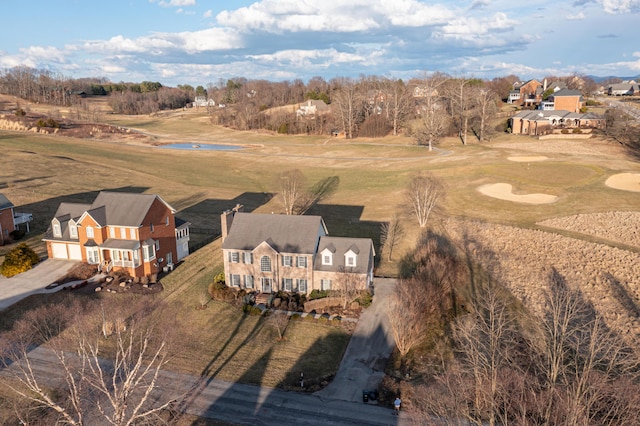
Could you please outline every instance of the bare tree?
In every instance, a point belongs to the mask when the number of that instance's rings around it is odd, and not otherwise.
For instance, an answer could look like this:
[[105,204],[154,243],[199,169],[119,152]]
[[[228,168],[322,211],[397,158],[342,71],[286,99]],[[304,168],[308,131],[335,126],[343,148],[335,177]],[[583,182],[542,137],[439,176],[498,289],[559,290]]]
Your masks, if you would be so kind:
[[337,293],[341,300],[343,309],[346,309],[349,304],[357,298],[364,289],[362,285],[363,282],[353,267],[340,266],[339,270],[338,279],[335,280],[331,288]]
[[356,133],[358,125],[362,117],[362,97],[355,82],[349,79],[343,79],[339,81],[339,87],[332,93],[332,105],[342,125],[343,130],[347,139],[352,139]]
[[405,122],[411,112],[412,98],[412,94],[410,88],[401,80],[387,79],[383,81],[382,88],[385,94],[386,102],[384,103],[387,116],[393,130],[393,135],[396,136],[399,134],[399,130]]
[[430,313],[428,310],[428,301],[424,292],[418,289],[418,284],[414,278],[398,280],[390,299],[390,306],[388,312],[390,326],[396,345],[401,356],[405,357],[414,346],[424,338],[429,324],[427,318]]
[[381,230],[380,241],[381,245],[387,252],[387,260],[391,262],[393,251],[405,235],[405,231],[400,220],[398,215],[394,214],[392,218],[389,222],[385,222],[381,224]]
[[422,173],[412,177],[405,191],[405,197],[421,228],[425,227],[431,213],[438,204],[444,192],[443,185],[439,179],[429,173]]
[[470,115],[473,105],[473,100],[475,97],[473,90],[478,80],[463,78],[456,78],[448,81],[447,86],[447,94],[452,106],[452,114],[457,123],[458,131],[463,145],[466,145],[467,141],[468,126]]
[[280,198],[284,208],[285,214],[290,215],[297,213],[297,208],[304,197],[306,180],[301,171],[297,169],[281,172],[276,179],[276,184]]
[[442,102],[442,92],[447,81],[447,77],[441,74],[434,74],[421,80],[417,88],[420,95],[419,98],[418,112],[420,116],[417,127],[414,130],[413,135],[418,145],[427,145],[431,152],[433,145],[437,144],[444,135],[449,127],[449,119],[444,105]]
[[284,340],[284,333],[288,325],[290,318],[287,314],[283,312],[277,311],[268,316],[266,320],[267,324],[268,324],[277,330],[278,334],[278,340],[280,341]]
[[[500,413],[499,404],[501,397],[506,391],[500,376],[502,370],[511,365],[509,357],[510,351],[516,341],[514,337],[515,323],[508,311],[504,301],[495,285],[489,284],[487,289],[477,296],[472,305],[472,313],[461,317],[456,324],[456,339],[460,346],[462,354],[462,362],[473,379],[474,399],[474,413],[486,413],[488,424],[492,426],[498,423]],[[478,424],[483,424],[483,414],[479,416],[475,415],[470,419]],[[506,419],[502,418],[499,423],[506,424]]]
[[480,142],[484,141],[488,131],[488,124],[491,117],[493,117],[498,108],[498,100],[496,94],[490,89],[481,88],[475,92],[476,96],[475,102],[476,106],[476,116],[478,119],[478,138]]
[[[37,309],[26,314],[6,337],[1,359],[19,385],[8,385],[17,395],[56,412],[62,422],[72,425],[83,425],[97,422],[114,425],[130,425],[151,419],[174,403],[174,399],[158,399],[151,394],[158,388],[159,373],[169,360],[168,340],[162,336],[158,337],[157,330],[148,321],[146,316],[133,315],[124,323],[112,328],[111,344],[105,344],[100,325],[104,321],[92,315],[98,310],[94,307],[84,310],[76,303],[71,309],[61,304]],[[34,346],[47,343],[47,349],[52,355],[57,368],[44,370],[31,354]],[[58,389],[58,393],[50,393],[45,386],[53,386]],[[102,358],[110,352],[114,359],[109,360]],[[89,325],[88,329],[82,328],[82,324]]]

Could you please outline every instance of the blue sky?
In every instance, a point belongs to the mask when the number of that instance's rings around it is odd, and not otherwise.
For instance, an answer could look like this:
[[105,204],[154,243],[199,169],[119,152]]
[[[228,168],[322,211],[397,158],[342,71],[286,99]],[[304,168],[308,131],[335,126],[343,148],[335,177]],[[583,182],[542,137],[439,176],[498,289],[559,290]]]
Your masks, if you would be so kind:
[[416,0],[264,0],[260,1],[176,0],[115,0],[96,2],[88,0],[32,0],[6,2],[2,7],[0,22],[4,36],[0,44],[0,70],[20,65],[49,69],[70,77],[105,77],[115,82],[151,80],[172,86],[179,84],[205,85],[233,77],[279,81],[299,78],[374,75],[404,78],[416,77],[432,71],[484,78],[512,74],[527,78],[572,74],[634,76],[640,74],[640,0],[527,0],[420,1]]

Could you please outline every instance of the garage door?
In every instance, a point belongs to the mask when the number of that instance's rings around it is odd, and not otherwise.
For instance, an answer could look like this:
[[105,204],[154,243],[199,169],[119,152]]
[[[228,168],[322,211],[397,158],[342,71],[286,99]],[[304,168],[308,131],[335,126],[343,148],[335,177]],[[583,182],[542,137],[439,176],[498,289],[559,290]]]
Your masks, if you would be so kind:
[[78,245],[68,245],[69,259],[72,260],[82,260],[81,247]]
[[52,243],[52,250],[53,258],[56,259],[68,259],[66,244],[54,243]]

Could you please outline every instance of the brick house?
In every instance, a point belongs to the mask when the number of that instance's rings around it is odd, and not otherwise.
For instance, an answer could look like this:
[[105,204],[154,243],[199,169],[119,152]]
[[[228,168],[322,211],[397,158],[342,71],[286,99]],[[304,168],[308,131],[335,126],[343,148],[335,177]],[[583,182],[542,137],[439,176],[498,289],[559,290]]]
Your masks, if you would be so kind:
[[175,218],[175,210],[158,195],[110,192],[102,191],[91,204],[61,203],[43,239],[46,243],[49,258],[73,260],[98,265],[100,270],[108,272],[112,270],[123,271],[136,278],[157,274],[161,270],[170,270],[188,254],[189,223]]
[[15,229],[14,218],[14,206],[8,199],[4,194],[0,193],[0,245],[4,244],[5,242],[9,240],[9,234]]
[[237,208],[222,213],[222,245],[225,279],[229,286],[269,293],[277,291],[288,291],[308,293],[314,290],[327,290],[337,287],[347,280],[357,283],[358,288],[367,289],[372,285],[375,252],[372,239],[329,237],[324,220],[319,216],[276,215],[270,214],[250,214],[241,212]]
[[535,110],[531,111],[521,111],[510,118],[509,123],[512,134],[523,134],[533,136],[538,136],[550,133],[553,133],[554,129],[570,129],[581,128],[592,129],[596,128],[600,129],[605,127],[606,121],[604,118],[592,113],[581,114],[564,110]]
[[582,107],[582,93],[576,90],[562,89],[549,96],[548,101],[553,104],[553,109],[558,110],[563,110],[578,113]]
[[14,210],[14,205],[4,194],[0,193],[0,245],[7,243],[11,240],[10,235],[11,232],[19,229],[19,225],[24,224],[26,225],[26,232],[29,233],[29,223],[34,220],[32,214],[28,213],[19,213]]

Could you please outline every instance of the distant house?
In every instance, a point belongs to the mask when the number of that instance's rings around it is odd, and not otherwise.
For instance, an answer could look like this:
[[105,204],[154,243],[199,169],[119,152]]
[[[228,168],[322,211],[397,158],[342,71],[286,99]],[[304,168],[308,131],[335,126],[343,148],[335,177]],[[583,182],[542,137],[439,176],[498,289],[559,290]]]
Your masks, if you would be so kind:
[[204,107],[215,106],[215,102],[212,98],[207,99],[207,97],[203,96],[196,96],[194,102],[192,103],[193,107],[197,108],[200,107]]
[[533,136],[538,136],[550,133],[555,129],[563,129],[586,128],[590,129],[597,128],[604,128],[606,122],[604,118],[592,113],[583,114],[564,110],[535,110],[531,111],[521,111],[510,118],[510,128],[513,134],[521,134]]
[[611,96],[627,96],[640,95],[640,85],[633,81],[626,82],[620,83],[610,85],[607,90],[607,94]]
[[267,293],[282,291],[309,293],[314,290],[329,290],[338,288],[348,281],[361,289],[367,289],[372,285],[375,250],[371,239],[361,238],[329,237],[323,218],[319,216],[305,216],[243,213],[236,209],[222,213],[222,242],[225,278],[229,286]]
[[161,270],[172,270],[174,265],[188,255],[189,224],[174,217],[175,210],[158,195],[110,192],[102,191],[91,204],[61,203],[44,237],[49,258],[72,260],[98,265],[100,270],[108,272],[115,270],[123,271],[134,277],[139,278],[157,273]]
[[542,89],[543,85],[538,81],[534,79],[525,82],[518,82],[514,83],[513,88],[509,93],[506,103],[510,103],[523,106],[531,106],[535,104],[537,105],[541,100],[542,94]]
[[0,245],[7,243],[10,239],[10,234],[12,231],[17,230],[20,224],[26,224],[26,231],[29,232],[29,223],[34,219],[31,213],[19,213],[14,211],[14,205],[4,194],[0,193]]
[[317,114],[321,114],[329,112],[329,106],[322,100],[311,100],[311,99],[302,104],[299,104],[296,110],[296,117],[309,117],[314,116]]
[[556,91],[545,101],[541,102],[541,109],[548,110],[564,110],[578,113],[582,107],[582,102],[583,100],[581,92],[576,90],[562,89]]

